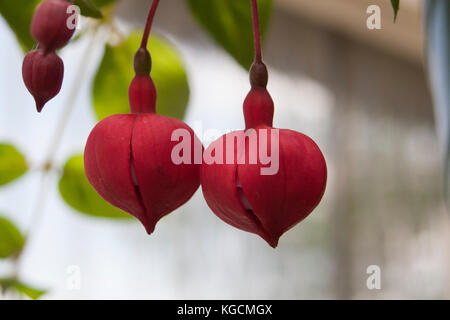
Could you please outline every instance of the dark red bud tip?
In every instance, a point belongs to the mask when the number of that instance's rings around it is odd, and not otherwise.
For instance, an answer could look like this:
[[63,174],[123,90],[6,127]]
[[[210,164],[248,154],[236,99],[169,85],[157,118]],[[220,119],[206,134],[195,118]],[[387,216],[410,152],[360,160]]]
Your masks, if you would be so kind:
[[257,88],[259,87],[251,89],[244,102],[244,116],[246,125],[246,129],[252,128],[256,128],[262,125],[272,127],[273,125],[274,108],[274,104],[272,99],[268,91],[264,88]]
[[266,65],[262,62],[255,62],[252,66],[250,70],[250,81],[252,88],[266,88],[268,81],[268,71]]
[[156,113],[156,105],[157,93],[156,88],[150,76],[148,75],[136,75],[133,80],[129,88],[129,99],[131,112],[135,114],[148,113]]
[[134,57],[134,68],[136,75],[150,75],[152,64],[151,56],[148,50],[144,48],[140,48],[136,53]]
[[42,50],[38,49],[30,52],[25,56],[22,69],[23,79],[26,86],[29,91],[33,96],[36,102],[36,107],[38,112],[40,113],[46,103],[57,95],[61,89],[64,73],[64,68],[63,61],[54,53],[45,54]]
[[152,235],[155,229],[156,225],[156,223],[152,221],[151,223],[147,222],[147,218],[142,218],[144,219],[140,219],[140,220],[144,227],[148,235]]
[[75,11],[68,9],[73,4],[69,1],[61,0],[46,0],[37,7],[34,13],[31,25],[31,33],[33,37],[45,51],[50,52],[61,48],[66,45],[75,32],[76,26],[76,22]]

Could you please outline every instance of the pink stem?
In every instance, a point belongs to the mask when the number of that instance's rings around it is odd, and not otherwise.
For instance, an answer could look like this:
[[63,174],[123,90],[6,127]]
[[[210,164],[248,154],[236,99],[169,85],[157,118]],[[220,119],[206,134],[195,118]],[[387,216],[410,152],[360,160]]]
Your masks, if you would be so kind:
[[154,17],[159,3],[159,0],[153,0],[153,2],[148,16],[146,25],[141,44],[141,48],[146,48],[147,46],[148,40],[153,22]]
[[261,40],[261,36],[258,11],[257,0],[251,0],[252,7],[253,25],[254,34],[255,54],[255,62],[262,62],[262,57]]

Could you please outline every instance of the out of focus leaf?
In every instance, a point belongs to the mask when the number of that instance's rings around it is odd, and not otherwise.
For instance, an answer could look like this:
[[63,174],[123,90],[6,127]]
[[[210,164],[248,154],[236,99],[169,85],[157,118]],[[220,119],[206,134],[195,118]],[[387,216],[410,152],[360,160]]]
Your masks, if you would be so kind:
[[0,0],[0,13],[4,18],[14,33],[18,41],[22,48],[25,52],[30,50],[35,46],[35,42],[31,35],[30,30],[31,21],[35,7],[42,1],[40,0]]
[[[114,46],[106,45],[105,52],[100,66],[95,77],[93,87],[93,104],[95,112],[99,120],[113,114],[122,113],[129,113],[128,88],[134,76],[133,65],[133,57],[140,45],[141,35],[137,34],[133,34],[128,39],[118,46]],[[157,112],[163,115],[183,119],[189,99],[189,87],[186,72],[180,57],[172,45],[158,37],[151,36],[149,42],[149,50],[152,56],[152,69],[151,74],[157,90]]]
[[88,0],[73,0],[73,4],[78,6],[80,9],[82,15],[87,17],[96,18],[98,19],[103,17],[103,16],[100,10],[92,1]]
[[118,1],[116,0],[92,0],[92,3],[99,8],[112,4]]
[[13,146],[9,144],[4,144],[0,143],[0,186],[4,185],[20,177],[26,172],[28,168],[25,157]]
[[400,0],[391,0],[391,2],[394,12],[394,22],[395,22],[397,17],[399,8]]
[[16,281],[13,286],[20,294],[23,294],[29,297],[30,299],[35,300],[39,299],[42,295],[46,293],[46,291],[44,290],[37,289],[19,282],[17,281]]
[[[244,68],[248,70],[253,62],[254,52],[254,46],[252,22],[251,5],[250,1],[246,0],[188,0],[191,11],[196,19],[221,46],[239,62]],[[258,5],[261,31],[263,39],[266,33],[272,9],[272,0],[258,0]]]
[[61,177],[59,181],[59,190],[62,197],[69,206],[78,211],[85,214],[98,217],[126,219],[132,217],[108,203],[99,196],[88,181],[85,175],[83,157],[82,155],[76,155],[69,159],[66,163]]
[[46,293],[46,291],[37,289],[25,284],[15,279],[11,278],[3,278],[5,279],[0,279],[0,287],[4,293],[5,292],[11,290],[13,290],[19,294],[20,295],[24,295],[28,297],[33,300],[35,300],[39,299],[42,295]]
[[10,221],[4,217],[0,217],[0,259],[3,259],[11,257],[17,254],[21,251],[24,243],[24,239],[22,235],[15,225]]
[[445,194],[450,204],[450,89],[450,1],[444,0],[427,0],[425,3],[426,12],[425,17],[425,30],[426,40],[425,47],[428,77],[433,98],[434,104],[435,117],[438,130],[438,135],[440,142],[440,147],[444,164],[445,172],[443,180],[445,184]]

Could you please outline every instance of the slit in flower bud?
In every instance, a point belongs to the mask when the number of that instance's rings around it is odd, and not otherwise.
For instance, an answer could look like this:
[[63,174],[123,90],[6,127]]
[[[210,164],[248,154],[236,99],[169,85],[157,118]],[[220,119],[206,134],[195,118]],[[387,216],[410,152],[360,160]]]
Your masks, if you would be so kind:
[[[147,212],[147,209],[143,200],[143,198],[140,186],[138,180],[135,165],[134,163],[133,152],[131,148],[132,144],[132,141],[130,141],[130,171],[132,182],[134,186],[136,196],[141,207],[144,212]],[[140,220],[146,230],[147,234],[152,234],[155,228],[155,223],[149,223],[149,218],[145,215],[144,215],[140,217]]]
[[239,179],[239,177],[237,177],[236,180],[236,185],[239,198],[244,207],[247,211],[253,211],[253,209],[249,201],[245,195],[243,189],[242,185]]
[[257,227],[259,235],[266,240],[271,247],[276,248],[278,244],[278,238],[274,238],[270,232],[265,228],[261,220],[255,213],[253,208],[244,192],[243,187],[238,175],[238,169],[236,172],[236,187],[238,196],[240,201],[248,216],[253,222]]

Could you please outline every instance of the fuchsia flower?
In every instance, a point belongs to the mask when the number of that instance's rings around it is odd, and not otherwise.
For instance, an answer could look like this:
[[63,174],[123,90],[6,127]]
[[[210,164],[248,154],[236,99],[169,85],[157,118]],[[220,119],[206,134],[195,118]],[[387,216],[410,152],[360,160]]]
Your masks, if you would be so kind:
[[[325,160],[320,150],[313,140],[305,135],[288,129],[273,129],[272,124],[274,109],[273,101],[266,89],[268,76],[266,66],[260,61],[256,61],[250,73],[252,88],[244,103],[244,113],[246,124],[246,130],[230,133],[213,142],[205,151],[206,156],[221,153],[215,163],[203,163],[201,170],[201,183],[204,196],[210,208],[220,219],[239,229],[259,235],[273,247],[277,247],[280,236],[308,216],[319,203],[325,191],[327,176],[327,170]],[[270,166],[275,165],[276,171],[270,171],[266,162],[262,159],[263,155],[270,155],[271,161]],[[227,157],[235,159],[232,163],[227,162]],[[261,148],[266,149],[261,154]]]
[[180,120],[155,114],[156,96],[156,90],[152,80],[149,75],[151,66],[150,55],[146,49],[140,48],[135,57],[135,67],[136,75],[129,88],[129,97],[132,114],[121,114],[111,116],[99,122],[90,134],[85,148],[84,159],[86,176],[94,188],[106,201],[138,218],[145,227],[148,233],[152,233],[157,222],[163,217],[179,207],[189,200],[198,188],[200,184],[199,174],[200,164],[194,164],[194,153],[192,153],[190,163],[175,164],[172,158],[172,151],[179,142],[172,140],[172,136],[175,131],[181,129],[189,133],[189,141],[182,142],[190,144],[192,150],[202,145],[191,128]]
[[70,19],[70,13],[67,11],[72,2],[63,0],[47,0],[38,5],[34,13],[31,25],[31,33],[34,38],[39,44],[38,49],[30,52],[24,58],[22,70],[24,83],[29,91],[35,99],[37,111],[41,112],[45,104],[59,93],[62,85],[64,74],[64,66],[63,62],[54,51],[66,45],[75,32],[75,27],[69,28],[68,20]]

